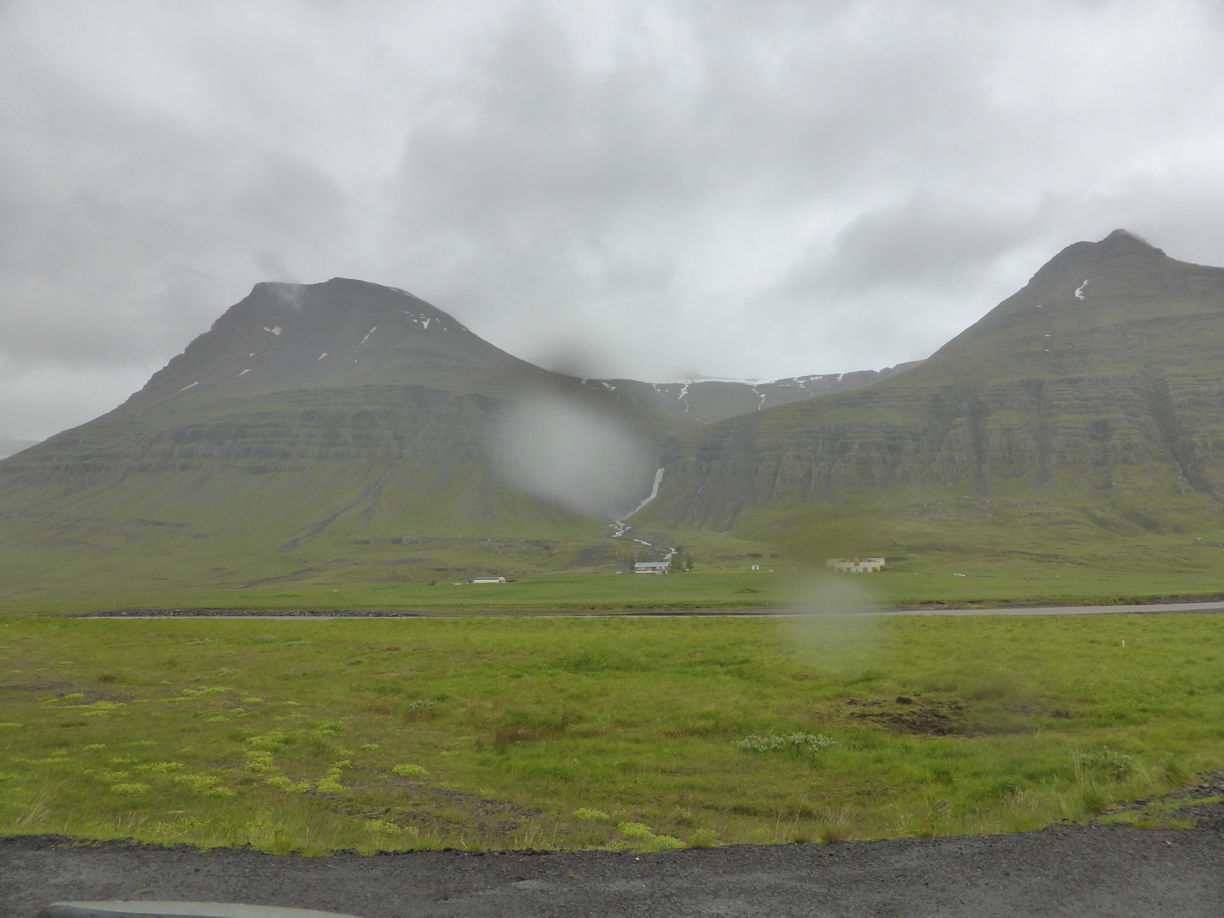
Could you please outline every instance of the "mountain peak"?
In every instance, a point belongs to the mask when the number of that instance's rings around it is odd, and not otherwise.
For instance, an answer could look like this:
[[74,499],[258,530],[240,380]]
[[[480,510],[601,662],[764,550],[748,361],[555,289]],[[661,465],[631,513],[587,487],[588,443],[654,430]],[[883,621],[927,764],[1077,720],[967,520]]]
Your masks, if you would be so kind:
[[452,326],[461,327],[452,317],[426,301],[403,289],[345,277],[334,277],[324,282],[312,284],[285,282],[257,282],[248,297],[229,311],[250,311],[254,308],[274,307],[299,312],[305,306],[325,312],[360,310],[376,317],[380,313],[410,306],[431,315],[447,319]]
[[1119,228],[1114,230],[1096,245],[1119,251],[1143,251],[1164,254],[1163,251],[1153,246],[1141,237],[1123,228]]
[[1133,240],[1146,243],[1141,237],[1123,228],[1117,228],[1102,240],[1102,242],[1108,242],[1112,240]]
[[1081,241],[1068,246],[1046,264],[1038,274],[1053,268],[1063,268],[1075,265],[1088,265],[1133,256],[1166,257],[1162,250],[1151,245],[1135,234],[1120,227],[1098,242]]
[[[1193,267],[1177,261],[1128,230],[1118,228],[1097,242],[1081,241],[1066,247],[1038,270],[1028,283],[943,347],[937,353],[946,357],[971,358],[975,366],[1007,364],[1024,373],[1036,372],[1032,369],[1081,352],[1092,329],[1108,328],[1115,337],[1129,322],[1141,327],[1167,313],[1167,304],[1181,299],[1201,301],[1202,292],[1185,268]],[[1000,351],[986,345],[987,339],[1006,342]],[[1217,274],[1220,269],[1195,269]]]
[[480,388],[479,380],[506,372],[536,369],[483,341],[450,315],[407,291],[354,279],[337,277],[317,284],[261,282],[157,374],[129,402],[136,408],[164,399],[199,398],[208,391],[225,398],[304,388],[415,384],[430,381],[441,388],[446,377],[458,386]]

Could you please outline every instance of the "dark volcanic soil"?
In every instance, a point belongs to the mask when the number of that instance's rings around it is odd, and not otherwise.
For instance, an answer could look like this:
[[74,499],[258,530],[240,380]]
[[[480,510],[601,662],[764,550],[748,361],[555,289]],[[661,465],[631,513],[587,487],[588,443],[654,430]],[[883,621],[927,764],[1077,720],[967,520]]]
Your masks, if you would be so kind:
[[[598,852],[556,853],[424,853],[362,857],[346,853],[324,858],[281,857],[244,850],[209,851],[118,845],[74,846],[62,839],[39,837],[0,840],[0,917],[30,918],[52,901],[111,899],[217,901],[318,909],[374,918],[397,916],[545,916],[622,915],[649,916],[1029,916],[1219,916],[1224,913],[1224,803],[1196,806],[1197,827],[1189,831],[1141,830],[1123,827],[1077,826],[1011,836],[967,837],[827,845],[745,846],[644,855]],[[1199,795],[1220,791],[1215,782],[1199,789]]]

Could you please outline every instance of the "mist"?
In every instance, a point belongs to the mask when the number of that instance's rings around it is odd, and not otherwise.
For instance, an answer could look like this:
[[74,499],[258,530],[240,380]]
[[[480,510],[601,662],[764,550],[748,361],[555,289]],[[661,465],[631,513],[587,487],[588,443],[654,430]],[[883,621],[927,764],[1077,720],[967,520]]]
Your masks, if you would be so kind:
[[535,496],[550,500],[581,514],[610,521],[628,516],[650,493],[655,466],[645,445],[611,415],[594,410],[577,400],[551,393],[537,393],[513,401],[504,413],[489,443],[491,459],[508,481]]

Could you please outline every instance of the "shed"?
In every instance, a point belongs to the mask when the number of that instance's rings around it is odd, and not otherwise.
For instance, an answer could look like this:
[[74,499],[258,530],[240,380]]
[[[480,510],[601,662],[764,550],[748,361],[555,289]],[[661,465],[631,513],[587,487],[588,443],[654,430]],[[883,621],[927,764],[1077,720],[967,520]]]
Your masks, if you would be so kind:
[[634,562],[634,574],[671,574],[671,565],[670,561],[659,561],[657,562]]

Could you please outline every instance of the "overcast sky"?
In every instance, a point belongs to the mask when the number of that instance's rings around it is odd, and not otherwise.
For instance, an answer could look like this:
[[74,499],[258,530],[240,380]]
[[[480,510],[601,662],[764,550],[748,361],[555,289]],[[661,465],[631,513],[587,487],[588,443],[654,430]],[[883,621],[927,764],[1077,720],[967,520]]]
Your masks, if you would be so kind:
[[703,376],[761,378],[879,368],[928,355],[1017,289],[1063,246],[1125,227],[1182,260],[1224,265],[1224,6],[1216,0],[1092,0],[986,4],[963,0],[732,2],[667,0],[418,2],[79,2],[0,0],[0,435],[40,438],[111,410],[262,279],[314,283],[339,275],[405,288],[447,311],[484,338],[526,360],[655,382]]

